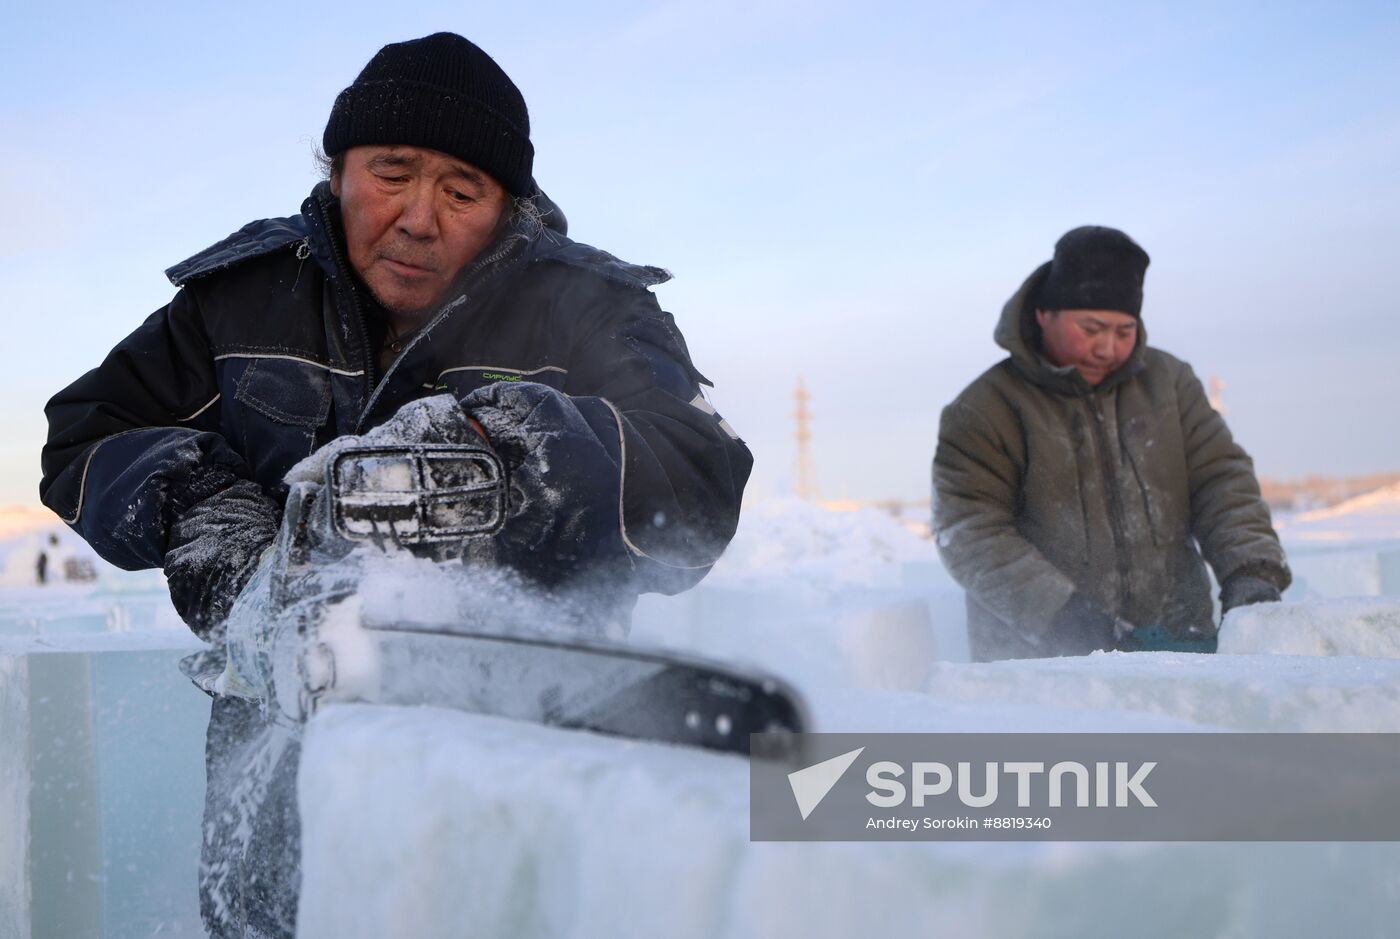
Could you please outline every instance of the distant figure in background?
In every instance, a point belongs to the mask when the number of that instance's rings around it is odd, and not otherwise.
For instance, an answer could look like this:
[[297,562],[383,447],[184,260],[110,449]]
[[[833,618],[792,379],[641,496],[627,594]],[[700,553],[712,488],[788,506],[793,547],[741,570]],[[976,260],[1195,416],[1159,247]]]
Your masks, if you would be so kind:
[[[37,583],[42,586],[46,584],[48,579],[48,569],[50,560],[48,551],[41,548],[36,560],[36,569]],[[48,545],[54,547],[58,546],[58,540],[56,535],[50,534],[47,540]]]
[[1036,269],[1004,307],[994,338],[1010,355],[975,380],[943,411],[933,469],[936,541],[945,564],[967,592],[969,640],[975,661],[1086,654],[1095,650],[1175,649],[1212,652],[1217,641],[1206,561],[1221,584],[1222,608],[1278,600],[1292,579],[1248,455],[1237,445],[1189,365],[1147,344],[1140,316],[1148,254],[1120,230],[1091,226],[1071,230],[1057,242],[1053,259]]

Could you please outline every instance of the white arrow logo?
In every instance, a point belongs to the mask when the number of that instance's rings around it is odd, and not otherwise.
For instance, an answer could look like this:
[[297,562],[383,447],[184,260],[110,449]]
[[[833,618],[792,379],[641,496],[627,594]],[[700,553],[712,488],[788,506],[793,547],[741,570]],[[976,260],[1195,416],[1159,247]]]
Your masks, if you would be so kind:
[[865,748],[862,747],[787,775],[804,822],[827,795]]

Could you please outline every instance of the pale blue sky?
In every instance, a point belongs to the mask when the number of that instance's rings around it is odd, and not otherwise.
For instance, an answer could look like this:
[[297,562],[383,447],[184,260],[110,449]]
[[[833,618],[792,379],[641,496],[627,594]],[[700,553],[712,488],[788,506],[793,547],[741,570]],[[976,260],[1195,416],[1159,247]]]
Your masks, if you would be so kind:
[[334,97],[381,44],[449,28],[477,41],[512,74],[531,107],[538,179],[566,210],[574,237],[677,274],[658,294],[685,331],[698,366],[717,383],[713,400],[755,449],[754,492],[780,492],[792,477],[791,388],[800,372],[811,391],[818,479],[826,496],[923,498],[941,406],[1000,355],[990,337],[1000,306],[1068,228],[1091,222],[1125,228],[1152,254],[1143,316],[1152,342],[1225,379],[1229,421],[1265,475],[1400,470],[1400,311],[1395,287],[1400,211],[1400,7],[1393,3],[1063,3],[711,3],[85,4],[7,10],[0,46],[0,193],[11,223],[0,227],[0,297],[14,360],[0,379],[7,441],[0,448],[0,502],[34,502],[46,397],[88,368],[173,292],[160,271],[255,217],[292,214],[315,180],[311,153]]

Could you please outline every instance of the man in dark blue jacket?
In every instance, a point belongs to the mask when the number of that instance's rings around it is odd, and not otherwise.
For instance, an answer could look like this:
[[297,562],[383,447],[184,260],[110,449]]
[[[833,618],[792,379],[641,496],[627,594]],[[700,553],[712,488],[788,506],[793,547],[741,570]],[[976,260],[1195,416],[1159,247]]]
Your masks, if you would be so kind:
[[[331,170],[294,217],[257,221],[167,272],[180,291],[88,373],[51,399],[41,498],[108,560],[123,568],[163,567],[177,610],[199,636],[218,642],[227,612],[278,530],[289,468],[327,441],[381,425],[410,400],[447,393],[461,402],[461,427],[488,440],[507,467],[512,489],[508,520],[495,539],[493,558],[548,591],[583,582],[607,584],[607,616],[623,619],[640,591],[681,591],[701,579],[733,534],[752,456],[705,399],[681,335],[647,288],[669,279],[661,269],[632,265],[564,237],[562,217],[534,185],[527,110],[517,87],[485,52],[457,35],[443,33],[383,48],[336,101],[322,139]],[[278,880],[264,870],[258,878],[239,877],[250,896],[203,898],[206,923],[215,935],[291,933],[296,889],[251,886]],[[225,738],[247,740],[258,719],[242,702],[216,697],[209,744],[211,777],[229,757]],[[274,853],[295,852],[295,805],[284,803],[291,818],[265,825]],[[242,860],[220,857],[207,832],[203,874]]]

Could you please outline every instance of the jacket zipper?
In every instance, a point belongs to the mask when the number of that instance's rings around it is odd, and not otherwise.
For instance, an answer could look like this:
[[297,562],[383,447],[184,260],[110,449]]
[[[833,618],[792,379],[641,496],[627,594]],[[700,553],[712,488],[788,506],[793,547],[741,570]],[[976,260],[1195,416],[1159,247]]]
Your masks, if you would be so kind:
[[[464,279],[463,288],[454,299],[446,303],[423,328],[418,331],[374,386],[356,422],[355,433],[363,432],[365,420],[387,386],[389,377],[408,357],[411,350],[428,336],[436,325],[444,319],[454,310],[470,301],[467,290],[478,288],[495,273],[491,268],[509,256],[523,237],[517,234],[512,234],[503,239],[499,247],[491,255],[473,262]],[[361,312],[361,328],[365,329],[364,318]]]
[[299,284],[300,277],[306,260],[310,255],[310,237],[303,239],[296,244],[295,255],[299,262],[296,275],[290,292],[294,294]]
[[1129,582],[1130,564],[1125,552],[1126,538],[1118,477],[1109,448],[1104,416],[1096,395],[1091,392],[1084,399],[1092,415],[1096,441],[1105,485],[1115,557],[1119,578],[1119,615],[1126,615],[1131,606],[1132,595]]

